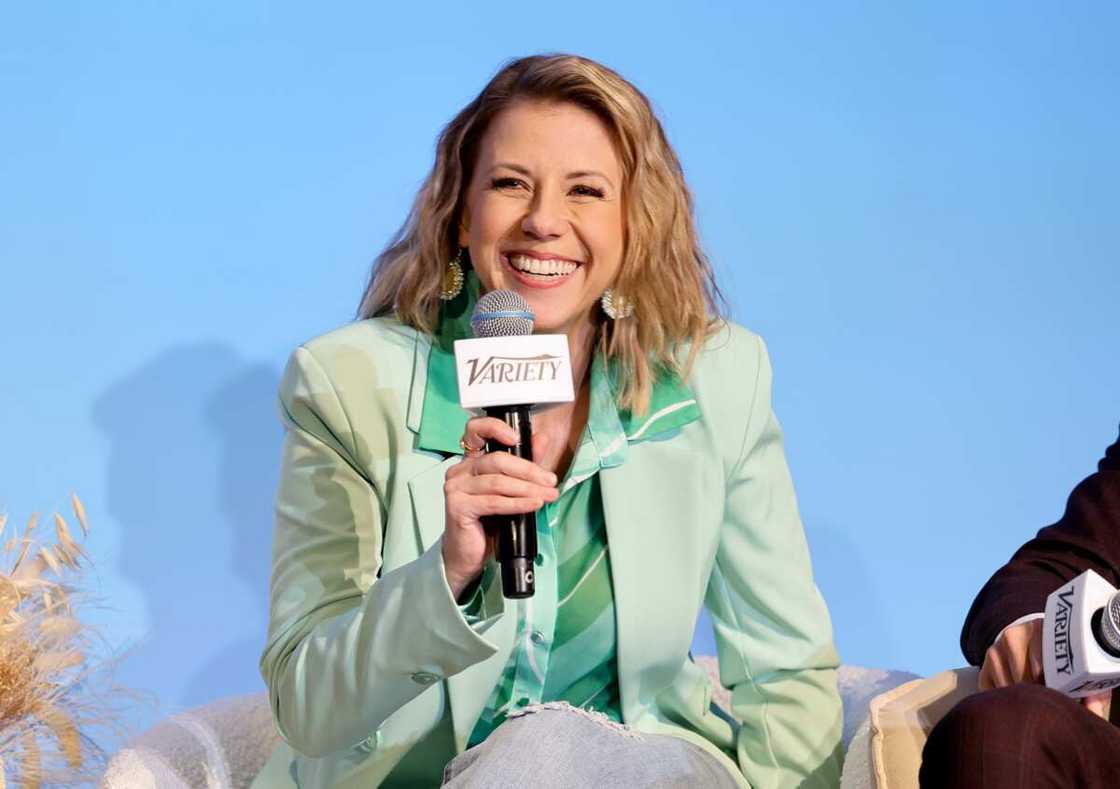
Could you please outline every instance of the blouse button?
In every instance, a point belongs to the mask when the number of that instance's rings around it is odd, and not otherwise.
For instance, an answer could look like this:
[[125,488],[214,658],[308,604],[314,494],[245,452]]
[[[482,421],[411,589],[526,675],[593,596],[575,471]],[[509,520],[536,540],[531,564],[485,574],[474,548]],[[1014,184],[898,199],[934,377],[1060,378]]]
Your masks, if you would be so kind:
[[365,753],[369,753],[377,748],[380,736],[380,732],[374,732],[374,733],[366,737],[355,746],[358,751]]
[[530,637],[532,642],[538,645],[545,643],[545,638],[543,634],[538,630],[533,630]]

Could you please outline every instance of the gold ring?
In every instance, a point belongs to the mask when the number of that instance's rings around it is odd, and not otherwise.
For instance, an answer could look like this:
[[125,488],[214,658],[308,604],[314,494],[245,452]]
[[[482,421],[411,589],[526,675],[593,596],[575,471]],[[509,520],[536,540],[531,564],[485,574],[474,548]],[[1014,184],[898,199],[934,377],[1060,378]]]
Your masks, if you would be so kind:
[[485,453],[485,447],[473,447],[466,444],[465,436],[458,441],[460,446],[468,457],[474,457]]

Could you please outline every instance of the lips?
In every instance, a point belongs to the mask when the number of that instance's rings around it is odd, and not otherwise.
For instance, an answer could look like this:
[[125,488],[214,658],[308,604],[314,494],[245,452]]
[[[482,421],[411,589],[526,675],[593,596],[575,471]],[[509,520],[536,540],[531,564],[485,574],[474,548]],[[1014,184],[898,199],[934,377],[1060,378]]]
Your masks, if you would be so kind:
[[524,273],[547,275],[565,275],[573,272],[580,265],[573,261],[559,258],[543,259],[519,253],[512,253],[506,257],[510,265],[517,270]]
[[518,281],[531,288],[549,288],[557,286],[566,281],[582,264],[570,260],[559,258],[544,259],[518,253],[513,253],[500,256],[503,263]]

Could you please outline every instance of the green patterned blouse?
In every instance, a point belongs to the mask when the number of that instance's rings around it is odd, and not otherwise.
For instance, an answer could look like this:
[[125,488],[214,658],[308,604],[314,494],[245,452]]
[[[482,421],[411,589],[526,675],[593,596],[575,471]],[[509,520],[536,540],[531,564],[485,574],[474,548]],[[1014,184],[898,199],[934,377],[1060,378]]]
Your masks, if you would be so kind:
[[[616,659],[616,633],[610,557],[598,476],[625,461],[629,443],[654,437],[665,438],[681,426],[700,417],[692,392],[675,376],[662,376],[655,386],[647,414],[636,418],[616,407],[613,372],[597,354],[591,368],[589,418],[573,460],[560,486],[560,498],[537,512],[538,549],[534,597],[506,602],[518,619],[516,645],[473,730],[469,745],[478,744],[503,722],[511,710],[546,701],[563,700],[583,709],[595,709],[621,722]],[[469,336],[468,309],[453,317],[445,315],[429,358],[428,380],[419,437],[421,447],[448,453],[462,453],[458,445],[466,415],[459,405],[452,347],[454,339]],[[482,593],[478,590],[462,607],[470,622],[478,617]]]

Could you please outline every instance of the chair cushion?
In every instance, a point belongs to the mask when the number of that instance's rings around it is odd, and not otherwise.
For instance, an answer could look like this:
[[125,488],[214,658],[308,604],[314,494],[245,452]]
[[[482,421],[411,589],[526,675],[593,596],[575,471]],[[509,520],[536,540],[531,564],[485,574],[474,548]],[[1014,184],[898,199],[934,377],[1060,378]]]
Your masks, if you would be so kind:
[[192,789],[196,787],[248,787],[279,741],[272,721],[266,692],[220,699],[186,711],[160,722],[134,739],[112,757],[99,784],[104,789]]
[[917,786],[923,748],[929,733],[937,722],[962,699],[978,690],[978,669],[970,667],[945,671],[926,679],[915,680],[899,686],[874,698],[870,704],[868,745],[876,789],[912,789]]
[[[266,693],[225,698],[184,712],[160,722],[133,740],[110,760],[100,785],[104,789],[189,789],[218,786],[242,789],[249,786],[268,761],[280,741],[273,724]],[[916,676],[911,673],[842,665],[838,672],[838,684],[844,707],[843,744],[847,748],[860,723],[866,718],[870,699]],[[719,685],[718,662],[713,656],[698,656],[695,661],[704,668],[712,681],[714,701],[730,714],[730,692]],[[850,758],[845,766],[845,775],[870,772],[869,758]],[[272,764],[272,768],[286,774],[286,765]]]

